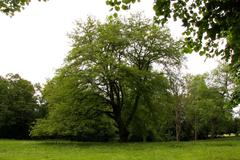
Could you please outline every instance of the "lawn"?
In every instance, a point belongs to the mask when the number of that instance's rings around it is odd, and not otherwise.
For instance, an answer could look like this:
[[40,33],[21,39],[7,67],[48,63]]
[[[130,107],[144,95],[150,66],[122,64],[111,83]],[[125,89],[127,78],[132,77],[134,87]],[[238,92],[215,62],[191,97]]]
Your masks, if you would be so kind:
[[29,141],[7,140],[0,140],[0,160],[240,160],[240,139],[224,139],[203,141],[191,142],[182,142],[178,143],[174,142],[165,142],[143,143],[128,143],[124,144],[118,143],[88,143],[80,142],[58,141]]

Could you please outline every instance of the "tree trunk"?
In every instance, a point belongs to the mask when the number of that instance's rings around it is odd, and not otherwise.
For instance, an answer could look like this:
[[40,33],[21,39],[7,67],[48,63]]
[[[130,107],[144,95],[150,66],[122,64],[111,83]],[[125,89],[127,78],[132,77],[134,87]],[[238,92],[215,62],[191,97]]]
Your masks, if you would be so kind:
[[176,131],[176,140],[177,142],[180,141],[180,137],[181,127],[181,117],[180,119],[181,115],[180,117],[181,112],[180,114],[181,110],[180,112],[180,107],[178,104],[175,110],[176,122],[176,127],[175,125],[176,129],[175,127]]
[[122,117],[123,98],[123,94],[121,90],[121,87],[117,86],[116,82],[112,81],[110,81],[109,84],[109,91],[110,105],[111,105],[113,110],[112,115],[113,113],[113,119],[114,119],[116,124],[117,124],[118,131],[120,142],[127,142],[129,134],[128,127],[132,121],[138,107],[139,99],[140,99],[140,95],[139,90],[136,94],[136,95],[132,109],[129,114],[126,120],[125,121]]
[[129,126],[132,121],[133,118],[135,114],[138,107],[138,105],[140,97],[140,93],[138,92],[137,92],[134,102],[133,107],[130,113],[129,114],[129,115],[126,121],[126,125]]
[[194,139],[196,142],[197,138],[197,130],[195,128],[194,133]]
[[198,132],[197,134],[198,130],[198,128],[197,124],[198,126],[197,122],[196,109],[195,107],[194,116],[194,140],[196,141],[198,137],[197,136]]
[[118,130],[119,138],[120,142],[126,142],[128,141],[129,131],[128,131],[126,123],[123,121],[122,116],[122,110],[123,98],[123,94],[121,88],[122,87],[117,85],[115,81],[111,81],[110,79],[109,84],[109,93],[110,103],[112,107],[113,110],[112,115],[113,113],[113,118],[117,126]]
[[127,127],[123,125],[124,126],[119,127],[119,139],[120,137],[119,141],[122,142],[128,142],[129,131],[128,131]]
[[[181,124],[179,123],[179,119],[176,119],[176,140],[177,142],[180,141],[180,136],[181,128]],[[176,118],[177,118],[177,117],[176,116]]]
[[195,117],[194,131],[194,140],[196,141],[198,137],[197,138],[198,134],[197,132],[198,132],[197,126],[196,119]]
[[127,128],[127,126],[124,122],[121,115],[121,112],[115,112],[114,119],[118,129],[119,141],[122,142],[127,142],[128,140],[129,132]]
[[119,140],[121,142],[127,142],[128,140],[129,132],[127,128],[127,126],[124,122],[122,118],[121,112],[122,111],[118,109],[120,108],[116,109],[116,106],[114,111],[115,115],[114,113],[114,119],[117,125],[118,130]]

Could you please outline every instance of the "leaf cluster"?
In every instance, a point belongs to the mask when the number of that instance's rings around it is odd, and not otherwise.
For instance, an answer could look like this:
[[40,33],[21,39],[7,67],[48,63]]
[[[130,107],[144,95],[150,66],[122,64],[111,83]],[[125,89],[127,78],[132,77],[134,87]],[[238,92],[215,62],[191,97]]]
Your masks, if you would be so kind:
[[[13,16],[15,12],[19,12],[27,5],[32,1],[30,0],[1,0],[0,3],[0,12],[1,12],[7,15],[12,16]],[[48,1],[46,0],[38,0],[41,1]]]

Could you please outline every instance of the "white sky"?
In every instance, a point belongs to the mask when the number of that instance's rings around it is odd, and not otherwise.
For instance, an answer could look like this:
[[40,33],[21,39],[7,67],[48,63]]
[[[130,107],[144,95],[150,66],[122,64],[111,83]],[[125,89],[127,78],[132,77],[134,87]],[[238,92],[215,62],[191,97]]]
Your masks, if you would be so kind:
[[[8,73],[19,73],[22,77],[35,83],[39,82],[44,83],[47,78],[52,78],[56,69],[60,67],[70,48],[70,41],[67,36],[67,33],[71,32],[74,27],[74,21],[80,19],[85,20],[88,15],[94,16],[98,19],[104,20],[106,16],[110,14],[109,10],[110,8],[105,4],[105,0],[51,0],[45,3],[43,2],[38,2],[35,0],[20,13],[11,18],[1,13],[0,14],[0,75],[3,76]],[[205,63],[204,62],[205,58],[193,54],[188,56],[188,60],[187,64],[189,73],[196,74],[200,74],[215,68],[217,64],[213,59],[209,60]],[[133,6],[131,10],[127,12],[125,10],[124,14],[128,14],[128,12],[144,11],[147,17],[151,18],[154,14],[152,7],[153,0],[143,0],[138,4]],[[179,23],[170,22],[169,26],[173,36],[179,38],[183,29],[181,28]]]

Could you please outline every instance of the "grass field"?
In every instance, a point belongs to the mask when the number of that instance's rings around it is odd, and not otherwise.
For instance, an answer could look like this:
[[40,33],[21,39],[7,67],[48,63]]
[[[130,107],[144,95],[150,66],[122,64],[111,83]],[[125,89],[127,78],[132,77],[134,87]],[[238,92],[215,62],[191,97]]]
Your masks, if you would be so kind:
[[240,160],[240,139],[234,138],[236,139],[224,139],[204,141],[192,142],[183,142],[179,143],[173,142],[166,142],[162,143],[158,142],[152,143],[129,143],[125,144],[115,143],[86,143],[80,142],[58,141],[28,141],[6,140],[0,140],[0,160]]

